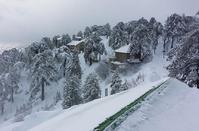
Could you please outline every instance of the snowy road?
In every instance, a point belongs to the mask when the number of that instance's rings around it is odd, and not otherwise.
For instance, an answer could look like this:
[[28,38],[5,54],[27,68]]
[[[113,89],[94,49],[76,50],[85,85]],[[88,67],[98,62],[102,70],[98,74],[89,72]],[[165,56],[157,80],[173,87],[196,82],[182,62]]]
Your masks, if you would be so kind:
[[190,88],[186,85],[176,80],[172,79],[171,79],[167,87],[162,92],[153,94],[142,106],[142,107],[132,114],[118,127],[117,131],[133,131],[131,130],[138,131],[198,131],[199,129],[198,119],[199,113],[199,90],[197,89]]

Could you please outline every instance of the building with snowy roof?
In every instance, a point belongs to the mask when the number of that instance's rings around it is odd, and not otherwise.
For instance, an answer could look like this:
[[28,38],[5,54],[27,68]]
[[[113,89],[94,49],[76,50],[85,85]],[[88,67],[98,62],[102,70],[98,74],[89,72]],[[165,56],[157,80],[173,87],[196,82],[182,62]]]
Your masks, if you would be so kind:
[[123,46],[120,48],[116,50],[115,51],[115,60],[122,63],[127,61],[130,57],[129,45],[124,45],[126,46]]
[[117,61],[121,63],[127,62],[130,63],[139,63],[140,61],[140,55],[136,54],[138,55],[130,56],[130,44],[128,45],[122,46],[122,47],[116,50],[115,51],[115,61]]
[[80,52],[83,51],[84,51],[84,49],[85,39],[79,41],[78,40],[74,40],[67,44],[67,45],[70,49],[74,50],[74,49]]

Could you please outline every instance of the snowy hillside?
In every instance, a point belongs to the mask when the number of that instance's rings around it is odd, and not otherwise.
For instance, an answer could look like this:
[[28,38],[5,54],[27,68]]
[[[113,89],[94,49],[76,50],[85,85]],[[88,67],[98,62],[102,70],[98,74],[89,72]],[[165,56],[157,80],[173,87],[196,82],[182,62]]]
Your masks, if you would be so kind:
[[117,130],[118,131],[130,131],[134,130],[139,131],[178,131],[176,130],[183,131],[198,131],[199,127],[198,122],[199,106],[198,101],[199,97],[199,93],[197,89],[190,88],[185,84],[175,79],[171,79],[167,84],[167,87],[159,94],[155,94],[149,98],[149,100],[144,103],[141,108],[128,117]]
[[[198,127],[197,120],[198,108],[197,99],[199,99],[199,95],[196,89],[188,88],[187,85],[175,79],[170,79],[165,86],[166,88],[162,92],[153,94],[146,102],[144,102],[140,109],[139,109],[130,116],[122,124],[117,130],[120,131],[130,131],[133,129],[140,131],[146,130],[146,129],[151,131],[158,130],[168,130],[172,131],[179,130],[186,131],[188,129],[192,131],[197,131]],[[131,102],[140,96],[145,92],[166,79],[159,81],[141,85],[136,88],[133,88],[128,91],[101,99],[95,100],[86,104],[75,106],[71,108],[64,111],[57,110],[53,111],[44,112],[40,112],[32,114],[26,118],[24,122],[16,123],[12,124],[8,123],[1,124],[0,127],[3,131],[28,131],[26,130],[35,131],[52,131],[56,130],[61,131],[69,130],[86,131],[91,130],[108,117],[112,115]]]
[[[85,128],[92,128],[101,122],[107,117],[118,111],[121,108],[126,105],[134,99],[141,95],[152,87],[152,85],[163,79],[167,78],[167,72],[165,68],[168,63],[164,59],[161,54],[162,46],[158,46],[158,52],[154,56],[152,62],[146,64],[140,65],[140,68],[135,70],[129,70],[129,73],[121,74],[123,81],[127,80],[130,85],[135,86],[139,86],[134,89],[133,87],[130,92],[122,93],[117,95],[104,98],[95,101],[84,105],[75,106],[65,111],[63,111],[59,102],[55,107],[48,107],[54,100],[55,95],[57,90],[62,90],[63,80],[60,80],[60,82],[52,84],[46,92],[46,96],[47,100],[33,107],[31,114],[24,118],[24,121],[16,123],[12,123],[15,121],[15,118],[10,119],[2,124],[0,124],[0,128],[4,129],[6,131],[14,130],[16,131],[20,130],[21,131],[25,131],[45,121],[58,115],[61,116],[64,114],[71,116],[71,114],[74,114],[80,111],[84,113],[84,111],[93,106],[93,113],[96,109],[93,105],[101,103],[100,108],[105,108],[112,111],[108,112],[101,112],[105,114],[100,117],[98,121],[96,118],[96,122]],[[83,54],[79,54],[80,63],[82,70],[82,78],[84,82],[86,78],[91,72],[96,72],[96,68],[100,65],[98,63],[94,63],[92,66],[88,66],[84,61]],[[27,89],[22,87],[29,87],[28,82],[26,77],[27,75],[25,71],[21,79],[21,85],[24,93]],[[100,80],[100,85],[102,92],[102,96],[104,96],[104,89],[110,86],[106,81]],[[113,52],[107,45],[108,40],[103,37],[103,43],[107,46],[106,48],[108,51],[108,55],[110,58],[113,54]],[[18,101],[18,99],[21,99],[27,95],[25,93],[24,95],[20,95],[16,97],[17,103],[19,105],[24,103],[24,101]],[[135,80],[142,73],[143,79],[136,84],[138,85],[132,85],[135,84],[133,80]],[[112,108],[106,105],[113,105],[109,103],[115,103],[118,108]],[[157,69],[156,66],[160,62],[161,64]],[[116,101],[125,101],[118,104]],[[11,105],[11,108],[16,107],[16,105]],[[15,113],[15,108],[11,112]],[[107,55],[102,58],[106,59]],[[57,120],[62,118],[56,117]],[[46,109],[47,107],[47,111],[41,111]],[[13,114],[9,114],[9,116],[13,116]],[[96,116],[90,115],[92,118]],[[118,95],[121,96],[117,99]],[[90,120],[94,122],[93,119]],[[103,110],[101,109],[101,111],[105,111]],[[128,96],[133,96],[131,97]]]
[[[199,19],[195,16],[179,15],[175,13],[168,17],[164,24],[158,21],[153,17],[148,20],[143,17],[137,20],[133,20],[128,22],[119,22],[115,26],[111,27],[109,23],[102,25],[94,25],[86,28],[71,37],[68,33],[51,37],[43,37],[40,41],[31,43],[29,46],[19,49],[14,48],[0,53],[0,131],[90,131],[106,122],[106,125],[102,130],[108,127],[122,131],[131,131],[132,128],[139,131],[148,130],[154,131],[161,130],[191,130],[197,130],[196,117],[198,106],[196,100],[199,97],[196,90],[187,87],[199,88]],[[135,103],[139,103],[141,108],[134,109]],[[164,85],[164,90],[158,90],[160,84]],[[186,119],[192,123],[182,121]],[[167,127],[168,123],[173,126]],[[179,125],[183,122],[183,126]]]
[[[112,115],[128,104],[133,101],[137,98],[139,97],[154,86],[158,85],[167,79],[162,79],[162,80],[155,82],[148,83],[142,84],[139,86],[135,88],[133,88],[128,91],[124,92],[111,96],[96,100],[93,101],[86,104],[79,105],[63,111],[58,111],[40,112],[29,115],[31,116],[26,117],[24,122],[9,124],[8,123],[0,126],[0,130],[1,129],[5,131],[28,131],[26,130],[35,131],[56,131],[54,130],[62,131],[66,131],[64,130],[71,131],[71,130],[78,131],[86,131],[91,130],[108,117]],[[74,125],[73,123],[75,123],[75,127]]]

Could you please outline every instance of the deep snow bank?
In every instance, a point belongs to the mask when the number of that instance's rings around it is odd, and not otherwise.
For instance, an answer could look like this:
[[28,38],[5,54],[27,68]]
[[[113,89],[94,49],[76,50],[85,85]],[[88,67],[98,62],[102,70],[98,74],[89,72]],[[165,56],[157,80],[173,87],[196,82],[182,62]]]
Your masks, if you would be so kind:
[[199,102],[198,104],[199,97],[199,93],[198,89],[190,88],[185,84],[175,79],[170,79],[167,86],[164,91],[159,94],[158,93],[155,95],[150,97],[150,99],[146,102],[145,102],[141,108],[127,118],[127,120],[123,122],[119,128],[116,130],[121,131],[133,131],[131,130],[140,131],[198,131],[199,127],[198,121],[199,107]]

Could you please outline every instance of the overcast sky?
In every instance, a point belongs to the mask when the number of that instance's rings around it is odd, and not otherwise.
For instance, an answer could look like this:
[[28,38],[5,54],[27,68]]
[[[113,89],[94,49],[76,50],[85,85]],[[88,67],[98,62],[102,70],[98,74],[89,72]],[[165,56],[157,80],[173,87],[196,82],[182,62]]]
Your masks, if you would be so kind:
[[199,10],[199,0],[0,0],[0,49],[28,45],[32,42],[40,40],[42,37],[47,36],[51,37],[54,35],[66,33],[72,34],[77,32],[79,30],[83,30],[85,26],[89,26],[95,24],[104,24],[108,22],[111,24],[115,24],[120,21],[128,21],[144,17],[148,19],[153,16],[157,18],[158,21],[164,22],[167,16],[175,12],[180,14],[193,15]]

